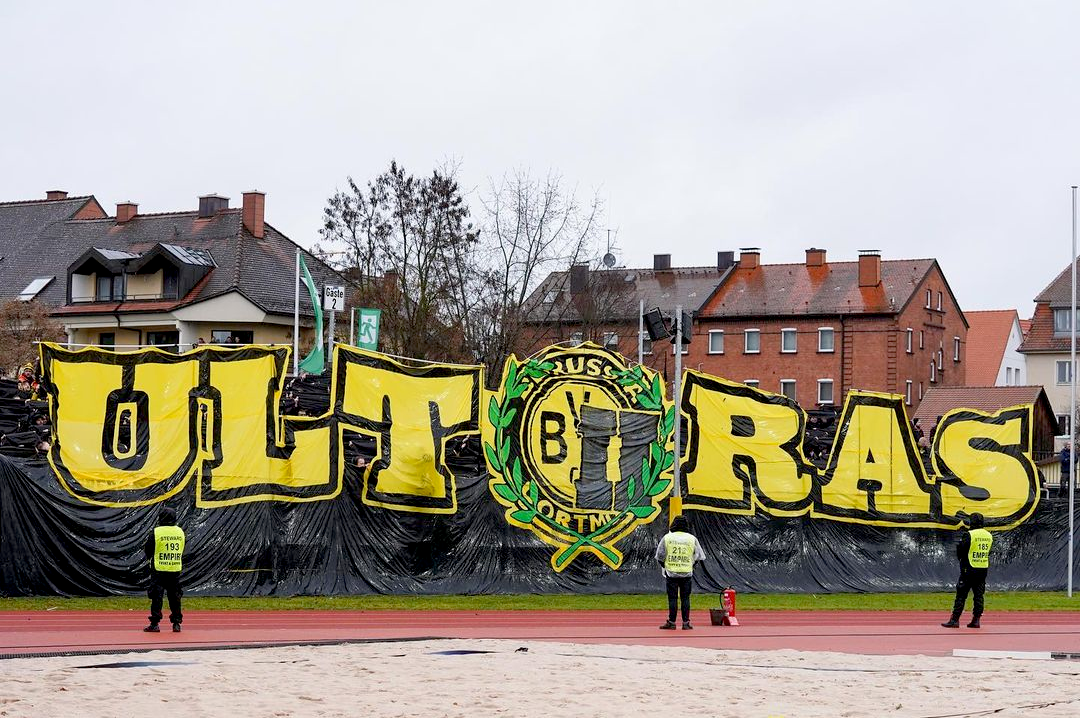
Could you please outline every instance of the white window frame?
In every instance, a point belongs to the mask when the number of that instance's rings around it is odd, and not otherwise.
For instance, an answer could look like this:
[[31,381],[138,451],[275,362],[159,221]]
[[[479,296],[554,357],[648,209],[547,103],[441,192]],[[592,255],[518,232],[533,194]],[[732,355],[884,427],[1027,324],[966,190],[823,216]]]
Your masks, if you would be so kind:
[[926,288],[926,300],[925,309],[931,309],[932,303],[932,296],[933,292],[930,288]]
[[[761,334],[760,329],[744,329],[744,354],[760,354],[761,350]],[[756,335],[757,339],[757,348],[753,350],[748,349],[748,339],[751,334]]]
[[[796,328],[781,328],[781,353],[797,353],[797,335],[798,333]],[[790,335],[793,339],[794,346],[790,349],[786,349],[784,345],[786,336]]]
[[584,335],[583,331],[575,331],[570,334],[570,338],[569,340],[573,346],[578,346],[584,343]]
[[[708,338],[707,353],[713,355],[724,354],[724,330],[708,330]],[[713,335],[718,335],[720,339],[720,348],[718,351],[714,351],[713,346]]]
[[[817,392],[817,404],[827,404],[831,405],[835,404],[834,383],[832,379],[818,379],[817,382],[818,387]],[[830,389],[830,397],[828,401],[823,400],[822,395],[822,390],[824,385],[828,385]]]
[[938,311],[943,311],[943,292],[938,290],[937,295],[937,305],[936,307]]
[[935,362],[932,360],[930,363],[930,383],[937,383],[937,371]]
[[919,346],[920,350],[925,349],[925,339],[924,334],[925,334],[924,330],[920,330],[919,335]]
[[943,348],[939,348],[937,355],[937,369],[940,373],[943,369]]
[[[602,336],[602,346],[612,351],[618,351],[619,343],[621,338],[617,332],[605,332]],[[610,345],[614,344],[614,346]]]
[[[787,397],[793,401],[797,401],[796,397],[797,387],[797,383],[795,379],[781,379],[779,384],[780,388],[780,394]],[[786,384],[790,384],[792,388],[792,395],[788,396],[784,390]]]
[[1006,386],[1012,386],[1012,367],[1006,367]]
[[954,362],[960,362],[960,337],[954,335]]
[[1059,427],[1063,429],[1063,433],[1057,435],[1061,436],[1069,436],[1070,432],[1069,421],[1070,417],[1068,413],[1064,413],[1055,415],[1056,422]]
[[[818,353],[835,353],[835,329],[832,327],[818,327]],[[832,348],[826,349],[822,348],[822,338],[825,332],[829,332],[832,337]]]
[[905,404],[910,407],[912,403],[912,394],[913,380],[905,380]]
[[682,347],[682,355],[685,356],[689,353],[689,344],[683,344],[680,342],[676,342],[672,344],[672,355],[674,357],[677,345]]
[[919,384],[918,393],[918,397],[920,401],[923,399],[924,393],[924,384],[920,380]]
[[756,379],[745,379],[742,383],[745,385],[755,388],[760,388],[760,381]]
[[[1055,377],[1057,385],[1070,385],[1072,380],[1071,373],[1068,371],[1071,363],[1069,360],[1059,360],[1055,362]],[[1063,367],[1066,375],[1063,381],[1061,376]]]
[[640,339],[639,340],[643,355],[651,355],[653,352],[653,342],[646,331],[640,331],[639,334]]
[[908,327],[906,330],[906,353],[910,354],[913,353],[913,328]]

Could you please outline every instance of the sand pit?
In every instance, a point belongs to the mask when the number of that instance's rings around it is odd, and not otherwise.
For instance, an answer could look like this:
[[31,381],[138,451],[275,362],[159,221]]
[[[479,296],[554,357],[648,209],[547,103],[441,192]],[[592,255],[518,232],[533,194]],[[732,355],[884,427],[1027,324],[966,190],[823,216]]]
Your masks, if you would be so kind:
[[1080,714],[1080,662],[857,655],[787,651],[722,651],[692,648],[568,644],[533,641],[449,640],[312,647],[292,647],[0,660],[0,716],[61,716],[96,717],[174,715],[186,718],[226,716],[451,716],[639,716],[644,715],[812,718],[846,716],[1075,716]]

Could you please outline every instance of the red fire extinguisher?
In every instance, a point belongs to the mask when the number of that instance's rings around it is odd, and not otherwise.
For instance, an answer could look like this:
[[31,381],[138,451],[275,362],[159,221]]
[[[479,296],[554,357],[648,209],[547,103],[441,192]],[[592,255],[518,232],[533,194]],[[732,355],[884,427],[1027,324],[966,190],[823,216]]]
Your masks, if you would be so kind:
[[722,625],[735,626],[740,625],[736,616],[736,591],[730,587],[722,591],[722,606],[724,615]]

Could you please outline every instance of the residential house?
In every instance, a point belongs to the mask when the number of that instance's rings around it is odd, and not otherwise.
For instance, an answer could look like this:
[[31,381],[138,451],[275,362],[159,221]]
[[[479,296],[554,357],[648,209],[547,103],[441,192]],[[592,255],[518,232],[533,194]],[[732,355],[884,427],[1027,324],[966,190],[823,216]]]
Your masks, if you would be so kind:
[[1066,266],[1035,299],[1036,307],[1029,330],[1018,350],[1026,359],[1028,383],[1043,385],[1058,420],[1058,437],[1067,437],[1070,432],[1070,410],[1072,374],[1070,369],[1072,302],[1071,267]]
[[[69,197],[63,191],[50,191],[45,200],[0,203],[0,298],[41,302],[50,308],[52,316],[63,323],[70,344],[128,347],[155,345],[175,350],[189,348],[201,340],[210,343],[291,343],[293,335],[296,255],[299,250],[317,285],[345,284],[342,277],[265,221],[265,193],[244,192],[242,208],[231,208],[227,197],[209,194],[199,198],[198,209],[141,215],[135,202],[118,203],[114,216],[108,216],[93,196]],[[310,326],[313,310],[307,291],[301,293],[302,324]]]
[[687,349],[687,363],[704,371],[788,396],[806,407],[841,404],[849,390],[856,389],[902,394],[911,408],[916,409],[928,390],[936,386],[961,386],[965,384],[967,320],[935,259],[883,260],[877,251],[862,251],[857,261],[829,262],[824,249],[808,248],[803,264],[762,264],[758,248],[742,249],[737,266],[702,304],[695,315],[695,339]]
[[1026,384],[1026,358],[1018,350],[1023,341],[1024,335],[1017,310],[965,311],[969,326],[967,337],[967,368],[966,377],[968,386],[977,387],[1000,386],[1021,386]]
[[[840,404],[850,388],[902,394],[914,409],[930,387],[964,385],[967,322],[935,259],[883,261],[877,252],[866,252],[855,261],[829,262],[823,249],[807,249],[805,264],[762,265],[758,249],[747,249],[735,261],[733,252],[719,252],[716,267],[671,267],[670,254],[655,255],[653,269],[592,270],[587,266],[550,274],[526,303],[526,317],[532,328],[524,353],[550,342],[591,340],[635,358],[638,348],[638,310],[656,307],[670,315],[679,304],[692,315],[693,341],[683,348],[683,366],[791,396],[805,407]],[[662,347],[643,340],[644,363],[672,378],[675,348],[665,340]]]

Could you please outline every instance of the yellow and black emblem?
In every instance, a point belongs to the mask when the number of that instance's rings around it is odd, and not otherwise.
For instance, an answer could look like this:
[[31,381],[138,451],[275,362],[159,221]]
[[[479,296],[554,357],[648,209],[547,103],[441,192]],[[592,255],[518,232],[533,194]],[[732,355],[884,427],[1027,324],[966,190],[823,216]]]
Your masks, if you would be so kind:
[[522,362],[511,356],[504,370],[502,391],[490,397],[485,432],[485,452],[491,477],[490,488],[496,499],[507,508],[506,517],[510,524],[532,530],[539,538],[557,548],[550,561],[556,571],[564,570],[581,552],[590,552],[612,568],[619,568],[624,557],[615,544],[641,524],[650,522],[660,514],[659,503],[670,490],[673,455],[670,444],[675,418],[674,407],[665,401],[664,385],[659,375],[641,366],[627,367],[622,356],[588,343],[577,347],[553,346]]

